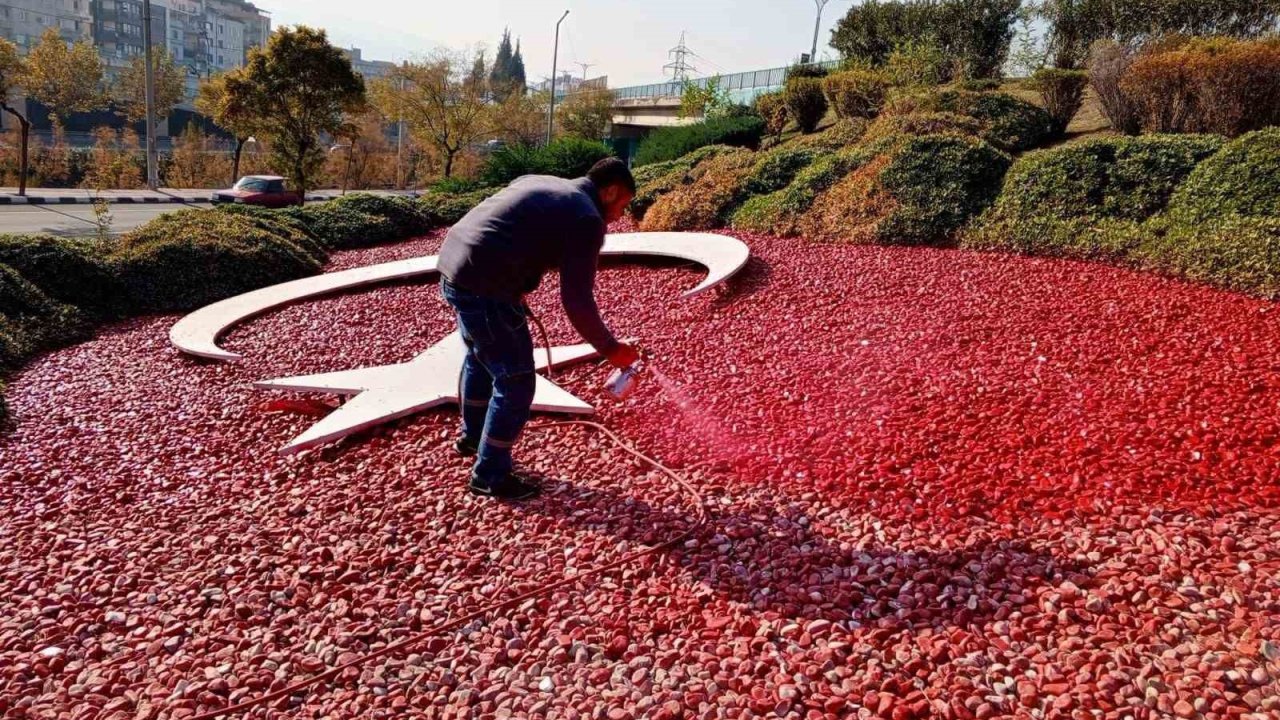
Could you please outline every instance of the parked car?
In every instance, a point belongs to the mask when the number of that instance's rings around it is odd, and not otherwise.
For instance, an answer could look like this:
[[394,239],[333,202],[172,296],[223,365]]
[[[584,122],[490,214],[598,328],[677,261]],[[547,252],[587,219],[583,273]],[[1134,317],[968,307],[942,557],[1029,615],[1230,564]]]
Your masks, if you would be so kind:
[[278,176],[251,175],[243,177],[230,189],[216,191],[212,197],[212,204],[235,203],[257,205],[274,208],[303,204],[298,193],[286,189],[283,178]]

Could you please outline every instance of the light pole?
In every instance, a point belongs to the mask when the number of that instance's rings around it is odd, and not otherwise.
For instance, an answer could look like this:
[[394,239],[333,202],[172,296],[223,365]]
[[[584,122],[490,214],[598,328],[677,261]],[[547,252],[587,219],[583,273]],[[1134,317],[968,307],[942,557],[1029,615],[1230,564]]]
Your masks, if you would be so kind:
[[553,71],[551,77],[551,93],[546,142],[549,146],[552,140],[554,121],[555,98],[557,65],[558,57],[558,38],[560,25],[570,12],[566,10],[560,19],[556,24],[555,37],[555,42],[553,52]]
[[815,26],[812,47],[810,55],[810,63],[817,63],[817,56],[816,52],[823,10],[830,0],[814,0],[817,10],[817,16],[815,22]]
[[158,173],[157,150],[155,135],[155,96],[153,55],[152,51],[151,4],[150,0],[143,0],[143,39],[145,47],[145,71],[144,75],[145,93],[147,182],[150,190],[156,190],[159,184]]

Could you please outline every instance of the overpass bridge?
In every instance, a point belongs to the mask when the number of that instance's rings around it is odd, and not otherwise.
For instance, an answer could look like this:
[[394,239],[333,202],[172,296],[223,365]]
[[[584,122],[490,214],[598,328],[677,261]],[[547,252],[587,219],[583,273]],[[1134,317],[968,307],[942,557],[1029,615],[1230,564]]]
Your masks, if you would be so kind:
[[[700,118],[679,118],[679,112],[684,83],[668,81],[659,83],[613,89],[612,126],[610,136],[620,156],[630,159],[640,138],[655,128],[677,126],[698,122]],[[781,89],[785,83],[790,67],[786,66],[701,78],[689,81],[692,85],[705,88],[712,79],[717,78],[732,102],[750,105],[758,95]],[[834,69],[841,61],[829,61],[816,64],[825,69]]]
[[[679,119],[678,112],[684,85],[679,82],[666,82],[618,88],[611,90],[614,96],[613,119],[615,131],[631,129],[642,130],[697,122],[696,118]],[[778,90],[784,86],[790,66],[779,67],[700,78],[689,81],[693,86],[705,88],[712,79],[719,79],[720,87],[726,91],[733,102],[750,105],[758,95]],[[834,69],[841,61],[827,61],[816,65],[825,69]]]

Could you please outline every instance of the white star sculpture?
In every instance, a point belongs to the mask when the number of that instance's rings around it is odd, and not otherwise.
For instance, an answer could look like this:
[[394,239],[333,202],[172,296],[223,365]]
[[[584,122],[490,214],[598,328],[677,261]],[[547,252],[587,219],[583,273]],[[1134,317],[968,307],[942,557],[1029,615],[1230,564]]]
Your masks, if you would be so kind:
[[[327,443],[360,431],[446,403],[459,403],[458,386],[461,369],[467,351],[460,334],[454,332],[407,363],[255,382],[256,387],[311,392],[329,392],[355,396],[280,450],[281,454],[289,454]],[[592,407],[538,374],[532,408],[536,411],[573,414],[592,414]],[[597,357],[598,353],[588,344],[551,348],[552,369]],[[547,368],[547,352],[540,348],[535,351],[535,366],[538,371]]]

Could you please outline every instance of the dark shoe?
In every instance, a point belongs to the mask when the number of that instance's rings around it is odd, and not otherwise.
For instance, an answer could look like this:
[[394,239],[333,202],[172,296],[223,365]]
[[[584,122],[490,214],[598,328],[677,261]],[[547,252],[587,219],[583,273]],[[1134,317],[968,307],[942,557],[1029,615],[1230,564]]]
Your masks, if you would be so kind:
[[478,442],[469,439],[464,436],[458,438],[454,444],[455,451],[463,458],[474,457],[478,452]]
[[473,476],[469,484],[469,489],[472,494],[506,500],[525,500],[537,496],[541,489],[526,478],[513,473],[499,481],[490,483]]

